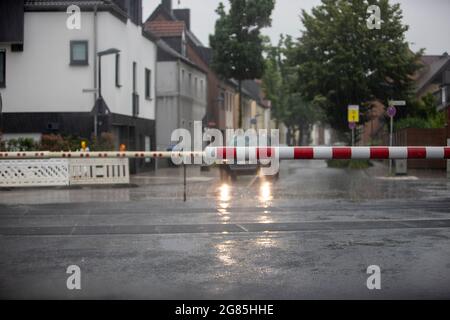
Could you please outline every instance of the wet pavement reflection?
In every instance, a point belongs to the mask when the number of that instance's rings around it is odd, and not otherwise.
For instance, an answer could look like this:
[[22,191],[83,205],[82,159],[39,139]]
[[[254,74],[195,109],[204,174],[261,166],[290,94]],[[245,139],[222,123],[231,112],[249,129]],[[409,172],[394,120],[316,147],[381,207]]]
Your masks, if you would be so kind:
[[385,271],[386,283],[391,283],[395,291],[383,290],[384,297],[420,297],[423,292],[434,293],[425,297],[449,297],[450,265],[450,182],[444,174],[420,172],[412,174],[417,178],[401,179],[386,177],[385,167],[379,164],[367,170],[328,169],[324,161],[282,161],[279,179],[245,176],[226,183],[220,180],[217,167],[203,173],[197,168],[188,168],[188,200],[183,202],[182,170],[173,169],[137,175],[132,178],[133,187],[114,187],[0,190],[0,234],[2,238],[0,249],[0,280],[7,298],[73,298],[65,288],[65,265],[80,264],[90,282],[81,293],[84,298],[116,297],[121,298],[253,299],[370,297],[364,285],[365,269],[368,264],[380,263]]
[[[231,206],[239,205],[268,208],[292,201],[317,200],[362,201],[429,198],[433,197],[448,196],[450,188],[450,181],[444,173],[411,172],[418,178],[404,179],[386,177],[386,168],[380,164],[366,170],[347,170],[327,168],[326,163],[322,161],[283,161],[281,165],[280,178],[276,180],[247,176],[241,176],[235,181],[225,184],[220,181],[218,169],[213,167],[209,172],[202,172],[197,168],[189,168],[187,185],[188,195],[187,207],[199,204],[213,206],[225,210]],[[132,177],[132,187],[95,187],[36,189],[13,189],[0,191],[0,203],[11,204],[23,204],[111,202],[150,201],[163,201],[178,207],[183,197],[182,169],[172,168],[150,173],[145,173]]]

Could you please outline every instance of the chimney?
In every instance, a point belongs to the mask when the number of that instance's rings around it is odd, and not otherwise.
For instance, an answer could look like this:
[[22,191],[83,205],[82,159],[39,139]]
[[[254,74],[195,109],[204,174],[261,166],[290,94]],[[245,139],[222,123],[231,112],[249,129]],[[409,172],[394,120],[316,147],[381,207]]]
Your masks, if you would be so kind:
[[142,23],[142,0],[131,0],[127,1],[121,0],[115,0],[116,4],[124,6],[126,7],[124,8],[127,13],[129,18],[133,22],[137,25],[141,25]]
[[187,29],[190,30],[190,9],[176,9],[172,11],[174,12],[173,13],[177,19],[177,20],[184,21]]
[[162,3],[161,3],[164,8],[170,13],[172,12],[172,0],[162,0]]

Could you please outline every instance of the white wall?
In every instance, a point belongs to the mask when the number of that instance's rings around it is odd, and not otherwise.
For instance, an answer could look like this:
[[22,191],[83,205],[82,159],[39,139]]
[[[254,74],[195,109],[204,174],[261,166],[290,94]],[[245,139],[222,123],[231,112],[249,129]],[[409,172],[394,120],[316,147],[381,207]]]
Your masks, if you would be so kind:
[[[65,12],[26,12],[24,30],[24,52],[10,52],[10,46],[0,44],[0,48],[7,49],[6,64],[6,88],[0,89],[3,100],[3,112],[90,112],[94,104],[93,93],[82,93],[83,89],[94,87],[94,59],[93,12],[82,13],[81,30],[70,30],[66,28],[66,20],[68,16]],[[140,28],[129,21],[125,24],[108,12],[98,12],[98,52],[113,47],[121,50],[121,88],[115,87],[115,55],[104,57],[102,64],[102,89],[104,98],[112,112],[132,116],[132,62],[137,61],[137,91],[140,97],[140,118],[155,119],[155,95],[156,45],[142,36]],[[89,66],[70,66],[70,40],[89,40]],[[146,67],[152,71],[152,100],[145,100],[144,71]]]
[[[132,116],[132,94],[133,76],[132,67],[133,61],[137,62],[137,93],[139,94],[140,118],[155,119],[155,114],[156,92],[155,88],[156,78],[156,45],[152,42],[142,36],[141,28],[137,26],[129,21],[126,25],[108,12],[99,12],[98,43],[98,51],[114,48],[121,50],[120,57],[120,80],[121,88],[116,88],[115,83],[115,55],[106,56],[102,58],[102,92],[105,100],[112,112]],[[145,96],[145,68],[151,70],[152,77],[151,100],[147,100]]]
[[157,96],[176,95],[178,90],[177,77],[178,69],[177,62],[168,61],[166,62],[157,62],[157,85],[156,83]]
[[[207,80],[206,75],[195,68],[181,61],[157,62],[157,117],[156,121],[157,141],[158,150],[164,150],[172,144],[171,137],[173,130],[180,128],[185,128],[193,133],[194,121],[201,121],[206,113],[207,97]],[[191,76],[191,82],[189,85],[189,73]],[[197,88],[195,85],[195,79],[197,79]],[[203,80],[203,86],[200,84]]]
[[189,110],[182,110],[181,114],[189,112],[190,116],[186,116],[187,120],[202,120],[206,112],[208,84],[206,74],[191,66],[183,62],[170,61],[166,62],[157,62],[157,97],[169,97],[179,95],[182,99],[182,103],[181,108],[189,108]]
[[[0,89],[3,99],[3,112],[89,112],[93,105],[92,94],[82,94],[82,88],[93,88],[93,56],[92,35],[93,31],[92,14],[82,13],[82,29],[70,31],[66,27],[67,13],[36,13],[26,12],[24,28],[24,52],[10,52],[10,45],[0,45],[7,50],[6,59],[6,88]],[[89,66],[70,67],[70,40],[89,39]]]

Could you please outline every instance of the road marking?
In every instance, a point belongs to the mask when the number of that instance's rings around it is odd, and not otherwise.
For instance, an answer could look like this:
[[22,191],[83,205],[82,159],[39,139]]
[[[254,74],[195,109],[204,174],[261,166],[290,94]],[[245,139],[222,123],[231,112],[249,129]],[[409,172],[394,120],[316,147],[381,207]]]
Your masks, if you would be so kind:
[[407,176],[401,177],[402,176],[398,177],[376,177],[377,180],[395,181],[414,181],[419,180],[418,177],[414,176]]
[[237,224],[237,226],[246,232],[249,232],[249,230],[241,225],[239,224]]
[[75,230],[72,226],[62,227],[6,227],[0,228],[0,235],[5,236],[73,236],[104,235],[135,235],[180,234],[219,234],[276,232],[332,231],[371,230],[404,229],[425,229],[450,228],[450,219],[420,219],[414,220],[370,220],[348,221],[321,221],[301,222],[279,223],[253,223],[231,224],[206,224],[184,225],[143,225],[89,226],[78,226]]

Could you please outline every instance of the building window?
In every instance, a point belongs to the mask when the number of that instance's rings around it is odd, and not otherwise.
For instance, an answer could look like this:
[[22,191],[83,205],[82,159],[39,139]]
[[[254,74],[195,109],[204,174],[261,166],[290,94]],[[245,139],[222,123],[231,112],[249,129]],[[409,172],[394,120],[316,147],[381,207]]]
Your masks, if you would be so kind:
[[185,75],[185,71],[186,70],[182,69],[181,74],[181,90],[184,92],[186,89]]
[[121,87],[120,80],[120,54],[116,54],[115,59],[115,81],[116,87],[120,88]]
[[195,77],[194,92],[194,97],[197,98],[198,96],[198,79],[199,78]]
[[6,86],[6,53],[3,49],[3,51],[0,51],[0,88],[5,88]]
[[226,98],[225,94],[223,91],[220,95],[221,109],[224,110],[225,110]]
[[145,95],[146,99],[151,99],[151,70],[147,69],[145,69]]
[[204,84],[203,80],[200,80],[200,98],[203,98],[204,97],[203,92],[204,88]]
[[136,77],[137,69],[137,63],[135,62],[133,62],[132,69],[132,113],[134,117],[137,117],[139,114],[139,96],[136,91],[137,89],[137,75]]
[[70,65],[88,65],[88,41],[71,41],[70,44]]
[[137,63],[135,62],[133,62],[132,69],[132,89],[133,93],[136,93],[137,81],[136,75],[137,69]]

